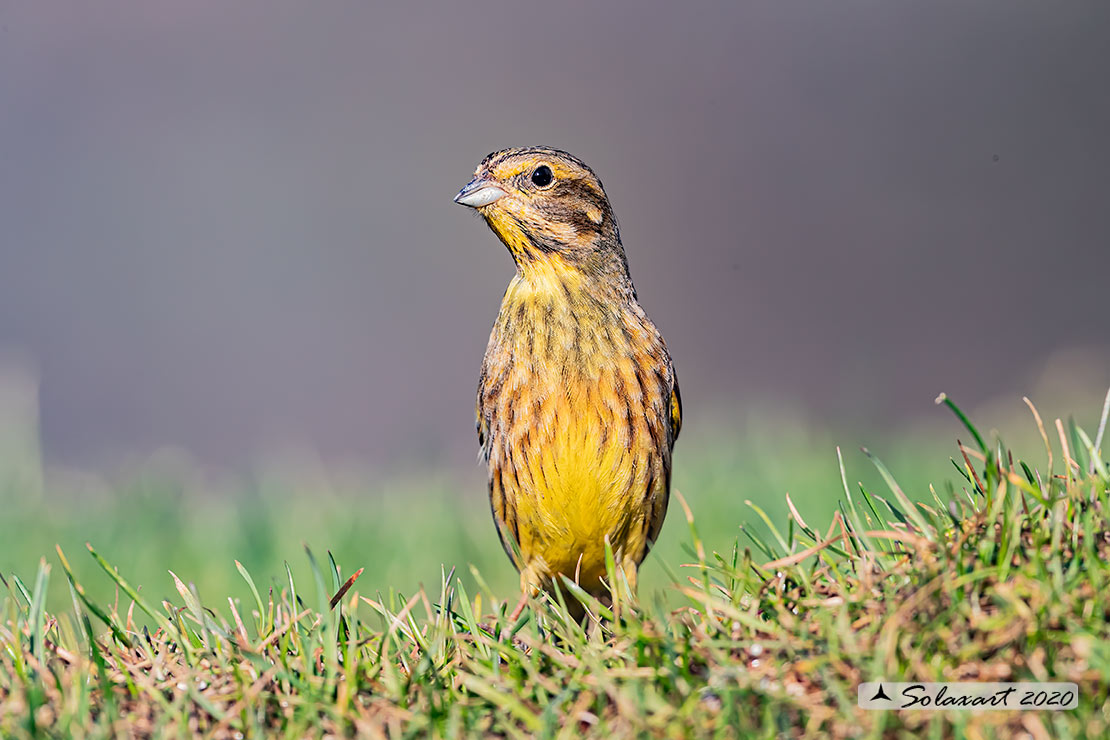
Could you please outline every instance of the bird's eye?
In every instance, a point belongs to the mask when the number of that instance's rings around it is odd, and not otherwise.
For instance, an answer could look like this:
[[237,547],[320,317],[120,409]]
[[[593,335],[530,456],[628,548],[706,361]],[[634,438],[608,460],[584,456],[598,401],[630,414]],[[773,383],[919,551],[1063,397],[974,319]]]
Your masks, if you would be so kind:
[[532,183],[537,187],[543,188],[551,184],[553,178],[553,174],[550,168],[546,165],[541,165],[534,170],[531,176]]

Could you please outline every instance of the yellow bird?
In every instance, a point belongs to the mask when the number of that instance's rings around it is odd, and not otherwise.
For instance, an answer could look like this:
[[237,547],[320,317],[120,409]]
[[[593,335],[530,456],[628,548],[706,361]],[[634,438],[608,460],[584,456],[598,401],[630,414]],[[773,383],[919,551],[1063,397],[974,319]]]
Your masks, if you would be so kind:
[[545,147],[505,149],[487,156],[454,201],[477,210],[513,256],[517,270],[504,295],[483,361],[477,397],[477,427],[482,456],[487,463],[490,505],[502,543],[521,575],[522,600],[513,614],[520,614],[527,594],[548,587],[561,575],[577,581],[588,592],[605,599],[605,541],[634,589],[637,570],[660,531],[668,505],[673,445],[681,427],[681,403],[675,371],[664,340],[637,300],[614,215],[600,180],[584,162],[563,151]]

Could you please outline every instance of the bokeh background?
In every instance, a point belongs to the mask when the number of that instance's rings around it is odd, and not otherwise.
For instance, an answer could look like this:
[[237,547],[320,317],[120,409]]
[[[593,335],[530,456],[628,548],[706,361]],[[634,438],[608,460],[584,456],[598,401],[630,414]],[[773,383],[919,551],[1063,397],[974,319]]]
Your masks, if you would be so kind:
[[[488,521],[482,472],[474,462],[473,399],[480,358],[511,267],[510,257],[480,221],[450,201],[485,154],[506,146],[543,143],[573,151],[598,171],[615,206],[641,300],[666,336],[678,366],[687,412],[675,478],[722,547],[728,547],[750,499],[775,514],[787,489],[821,522],[840,496],[836,444],[860,467],[858,445],[876,447],[921,489],[952,471],[945,455],[960,428],[932,402],[944,390],[991,427],[1025,412],[1021,395],[1037,395],[1055,413],[1094,419],[1110,378],[1107,286],[1110,279],[1110,6],[1103,2],[569,3],[309,3],[274,0],[138,4],[115,0],[91,4],[0,2],[0,435],[8,523],[0,570],[25,569],[54,543],[98,539],[141,575],[163,579],[167,566],[218,586],[232,556],[274,575],[304,540],[336,549],[391,586],[433,580],[439,564],[485,563],[496,583],[513,582]],[[661,547],[677,559],[685,525],[673,511]]]

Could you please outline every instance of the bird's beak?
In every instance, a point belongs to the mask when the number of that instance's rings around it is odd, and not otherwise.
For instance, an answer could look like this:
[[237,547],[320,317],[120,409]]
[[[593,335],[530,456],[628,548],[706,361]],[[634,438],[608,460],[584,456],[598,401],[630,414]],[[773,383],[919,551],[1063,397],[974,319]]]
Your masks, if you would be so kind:
[[473,208],[488,206],[509,194],[495,183],[477,176],[461,190],[454,199],[456,203]]

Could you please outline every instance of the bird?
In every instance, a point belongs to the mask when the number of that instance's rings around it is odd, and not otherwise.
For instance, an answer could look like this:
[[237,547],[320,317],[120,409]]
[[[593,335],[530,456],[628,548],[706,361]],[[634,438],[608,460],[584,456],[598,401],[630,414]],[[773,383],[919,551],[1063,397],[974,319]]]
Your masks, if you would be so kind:
[[553,147],[522,147],[496,151],[485,158],[454,201],[475,210],[509,251],[517,268],[503,296],[482,362],[476,402],[476,422],[481,458],[487,464],[489,503],[501,543],[520,574],[521,598],[511,616],[519,617],[529,597],[559,585],[562,576],[608,604],[615,584],[606,584],[606,546],[635,594],[639,567],[659,535],[666,514],[671,485],[672,451],[682,425],[682,404],[675,368],[663,338],[638,301],[614,213],[600,179],[581,159]]

